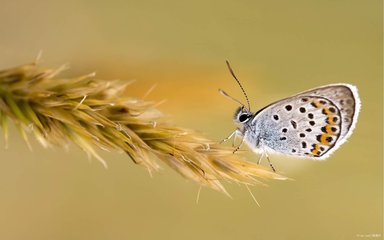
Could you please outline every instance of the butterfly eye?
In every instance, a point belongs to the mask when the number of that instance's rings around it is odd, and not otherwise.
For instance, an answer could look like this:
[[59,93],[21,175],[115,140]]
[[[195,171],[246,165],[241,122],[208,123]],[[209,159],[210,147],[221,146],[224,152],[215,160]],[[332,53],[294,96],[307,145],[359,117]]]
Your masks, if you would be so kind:
[[243,114],[239,116],[239,122],[244,122],[248,120],[249,118],[248,114]]

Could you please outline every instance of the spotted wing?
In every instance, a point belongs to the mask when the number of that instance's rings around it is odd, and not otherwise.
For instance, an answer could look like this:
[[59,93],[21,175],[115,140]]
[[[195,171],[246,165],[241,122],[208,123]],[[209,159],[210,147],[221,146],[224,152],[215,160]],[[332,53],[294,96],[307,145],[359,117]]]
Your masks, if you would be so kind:
[[330,153],[338,148],[350,134],[356,121],[359,108],[359,102],[357,94],[353,91],[349,85],[329,85],[301,93],[295,96],[281,100],[272,104],[260,111],[255,118],[255,127],[259,130],[259,134],[262,144],[273,150],[281,153],[307,157],[313,157],[319,159],[324,159],[328,157]]
[[307,91],[297,95],[297,97],[304,96],[319,96],[327,99],[331,101],[339,110],[341,114],[342,121],[342,125],[341,136],[338,142],[344,142],[350,135],[355,127],[360,109],[360,99],[356,87],[348,84],[332,84]]

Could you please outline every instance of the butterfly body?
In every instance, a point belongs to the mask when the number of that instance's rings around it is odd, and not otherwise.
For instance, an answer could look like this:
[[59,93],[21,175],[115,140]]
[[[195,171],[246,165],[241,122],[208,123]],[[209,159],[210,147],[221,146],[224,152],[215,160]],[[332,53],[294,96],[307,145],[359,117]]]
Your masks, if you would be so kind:
[[243,106],[236,111],[234,119],[239,126],[237,132],[252,150],[263,153],[267,152],[273,152],[300,157],[305,157],[315,159],[325,159],[343,143],[351,134],[355,126],[360,108],[360,101],[356,87],[348,84],[333,84],[324,86],[297,94],[291,97],[286,98],[269,105],[257,112],[253,113]]

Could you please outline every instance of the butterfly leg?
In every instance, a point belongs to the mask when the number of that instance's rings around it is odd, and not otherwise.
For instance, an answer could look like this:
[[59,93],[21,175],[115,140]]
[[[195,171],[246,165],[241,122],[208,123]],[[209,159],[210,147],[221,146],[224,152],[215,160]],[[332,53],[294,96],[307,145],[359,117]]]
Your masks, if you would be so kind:
[[264,150],[260,157],[258,161],[257,162],[258,166],[260,164],[263,157],[264,157],[264,152],[265,152]]
[[243,137],[242,133],[238,130],[240,129],[237,129],[233,132],[227,137],[220,141],[220,145],[221,144],[227,141],[233,137],[232,146],[233,147],[235,147],[235,143],[236,139],[237,136],[241,136]]
[[234,149],[233,154],[237,152],[240,148],[244,142],[244,139],[246,138],[242,137],[240,144]]
[[276,170],[271,161],[270,160],[269,156],[267,152],[267,151],[263,145],[263,141],[261,138],[261,142],[262,150],[263,150],[262,154],[257,163],[258,164],[260,164],[263,157],[266,156],[267,159],[270,166],[274,173],[275,171],[276,173]]
[[234,149],[233,153],[235,153],[239,150],[242,145],[244,141],[244,137],[242,133],[238,130],[240,129],[237,129],[233,132],[227,137],[220,141],[220,144],[227,141],[233,137],[232,146],[235,147],[235,141],[237,136],[241,136],[242,137],[241,140],[240,144]]
[[275,171],[276,173],[276,170],[269,158],[269,156],[267,152],[265,152],[266,156],[267,159],[270,166],[274,173]]
[[220,141],[220,145],[221,144],[227,141],[232,138],[236,133],[237,135],[237,131],[239,130],[236,130],[233,132],[227,137]]

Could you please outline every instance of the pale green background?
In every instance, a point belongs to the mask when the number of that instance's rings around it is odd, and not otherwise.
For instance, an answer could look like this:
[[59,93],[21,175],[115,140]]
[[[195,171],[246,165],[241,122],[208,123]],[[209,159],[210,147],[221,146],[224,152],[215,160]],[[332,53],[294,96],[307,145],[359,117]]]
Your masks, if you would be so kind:
[[[0,69],[32,61],[39,51],[43,49],[43,66],[55,67],[68,62],[72,68],[64,75],[69,76],[97,71],[99,78],[138,80],[126,94],[141,97],[154,83],[158,86],[148,100],[169,100],[160,107],[176,124],[198,130],[213,139],[220,140],[233,130],[232,113],[237,106],[217,93],[217,88],[223,88],[242,100],[241,92],[227,71],[223,60],[229,59],[249,93],[254,111],[275,100],[316,86],[343,81],[358,86],[362,101],[362,111],[355,131],[350,140],[329,159],[322,162],[297,160],[272,156],[272,160],[279,171],[296,180],[283,182],[269,181],[269,187],[258,186],[252,189],[262,207],[257,207],[244,187],[226,184],[234,199],[208,189],[202,189],[199,205],[194,204],[198,186],[185,180],[166,167],[151,179],[145,170],[133,164],[126,155],[115,153],[102,153],[109,163],[109,170],[104,169],[96,160],[88,161],[86,155],[73,145],[66,151],[60,148],[45,150],[35,142],[31,153],[17,132],[12,128],[9,149],[0,148],[0,239],[260,239],[363,239],[382,239],[383,138],[382,25],[382,1],[375,0],[207,1],[59,1],[22,1],[0,0]],[[249,153],[248,160],[254,161],[259,157]],[[370,234],[380,234],[381,238],[369,238]]]

